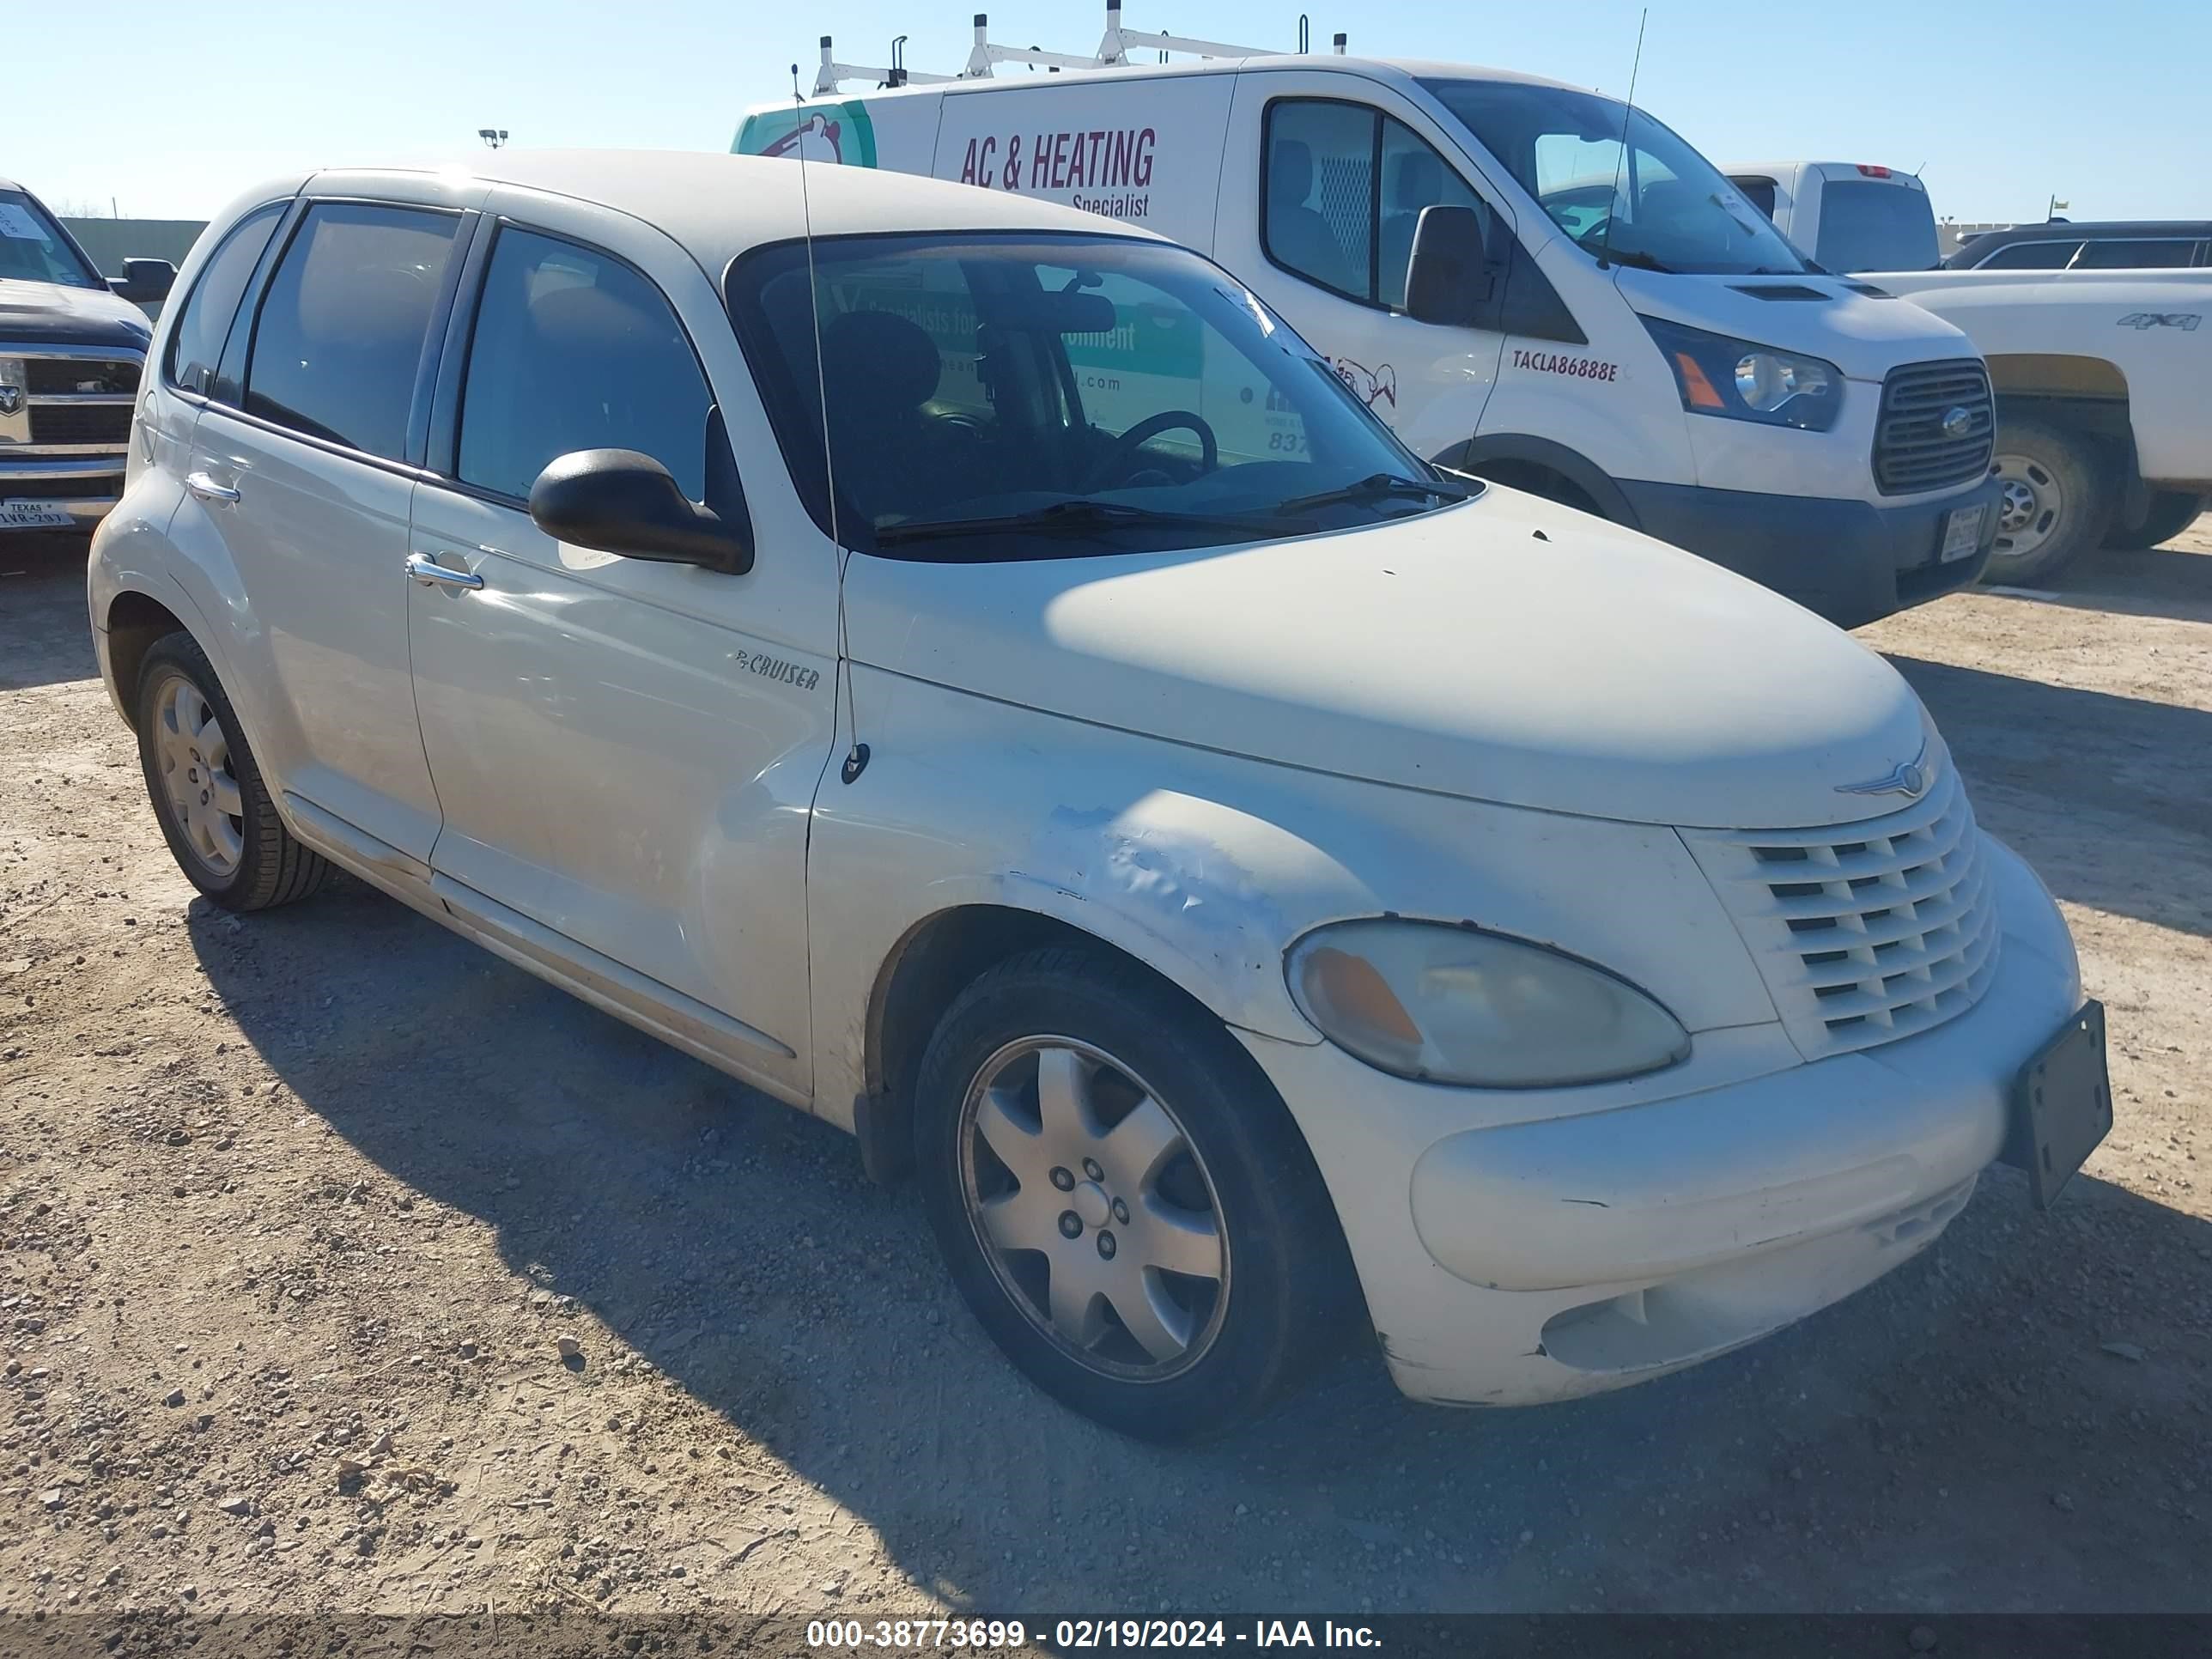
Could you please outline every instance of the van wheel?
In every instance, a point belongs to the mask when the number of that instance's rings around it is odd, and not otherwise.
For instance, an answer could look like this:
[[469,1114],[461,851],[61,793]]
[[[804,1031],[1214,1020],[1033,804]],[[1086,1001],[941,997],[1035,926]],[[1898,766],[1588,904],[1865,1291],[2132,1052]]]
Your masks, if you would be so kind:
[[137,723],[142,765],[156,819],[181,872],[201,891],[222,908],[241,912],[270,908],[307,896],[323,885],[330,869],[325,860],[295,841],[278,817],[233,708],[201,647],[180,631],[157,641],[145,654],[137,689]]
[[914,1119],[916,1164],[927,1215],[957,1285],[984,1329],[1027,1377],[1064,1404],[1125,1435],[1173,1442],[1217,1431],[1252,1414],[1308,1360],[1328,1349],[1345,1328],[1351,1272],[1334,1210],[1306,1146],[1264,1075],[1219,1025],[1133,966],[1103,951],[1056,945],[1021,954],[990,970],[956,999],[933,1036],[919,1070]]
[[1995,471],[2002,483],[1997,533],[1982,579],[1985,583],[2021,584],[2050,580],[2080,554],[2103,543],[2118,502],[2090,441],[2039,421],[2007,419],[2001,423],[1995,444]]
[[2160,546],[2186,529],[2206,507],[2209,497],[2185,491],[2159,491],[2152,494],[2142,517],[2132,520],[2118,520],[2106,537],[2106,545],[2115,549],[2143,550]]

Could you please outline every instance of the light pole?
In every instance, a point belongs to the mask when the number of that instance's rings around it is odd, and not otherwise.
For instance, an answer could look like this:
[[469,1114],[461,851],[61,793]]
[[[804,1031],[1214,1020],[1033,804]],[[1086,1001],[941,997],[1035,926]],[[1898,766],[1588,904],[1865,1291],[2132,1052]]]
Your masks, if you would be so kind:
[[495,149],[503,146],[507,141],[509,135],[507,130],[486,128],[478,130],[478,135],[489,149]]

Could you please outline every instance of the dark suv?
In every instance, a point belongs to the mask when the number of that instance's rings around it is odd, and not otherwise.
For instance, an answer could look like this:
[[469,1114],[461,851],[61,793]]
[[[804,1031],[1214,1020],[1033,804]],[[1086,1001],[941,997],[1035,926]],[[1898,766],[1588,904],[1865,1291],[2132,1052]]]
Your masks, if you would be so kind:
[[82,249],[35,196],[0,177],[0,531],[90,529],[114,506],[122,491],[132,409],[151,329],[135,301],[151,302],[166,297],[176,271],[167,260],[131,259],[124,278],[105,280]]
[[2212,222],[2104,222],[2074,223],[2057,221],[1978,234],[1944,261],[1944,268],[1954,270],[2124,270],[2203,267],[2212,263]]

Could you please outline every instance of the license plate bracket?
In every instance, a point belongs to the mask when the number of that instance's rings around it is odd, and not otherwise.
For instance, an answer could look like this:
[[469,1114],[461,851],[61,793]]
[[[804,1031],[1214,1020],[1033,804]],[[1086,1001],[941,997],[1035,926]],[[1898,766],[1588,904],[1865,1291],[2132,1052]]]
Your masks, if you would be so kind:
[[1972,557],[1980,546],[1982,527],[1987,507],[1985,502],[1949,510],[1945,515],[1942,535],[1939,545],[1938,563],[1948,563]]
[[2087,1002],[2020,1072],[2014,1086],[2010,1133],[2000,1160],[2026,1170],[2035,1209],[2046,1211],[2082,1163],[2111,1131],[2114,1121],[2106,1056],[2105,1010],[2094,999]]

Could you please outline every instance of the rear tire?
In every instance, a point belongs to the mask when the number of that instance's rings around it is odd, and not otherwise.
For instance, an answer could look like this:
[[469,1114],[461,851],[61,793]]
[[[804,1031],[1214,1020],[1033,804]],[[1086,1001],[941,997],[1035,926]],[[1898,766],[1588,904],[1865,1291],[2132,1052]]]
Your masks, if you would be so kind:
[[2008,417],[2000,421],[1993,463],[2002,486],[1997,534],[1981,580],[1985,583],[2018,585],[2047,581],[2076,557],[2104,543],[2118,501],[2102,457],[2090,440],[2039,421]]
[[1164,1443],[1205,1436],[1249,1417],[1350,1328],[1357,1292],[1334,1209],[1308,1148],[1265,1076],[1218,1022],[1128,962],[1098,949],[1054,946],[1021,953],[981,975],[946,1011],[922,1059],[915,1099],[915,1162],[926,1210],[954,1280],[977,1320],[1019,1370],[1062,1404],[1126,1435]]
[[330,872],[326,860],[300,844],[283,824],[234,709],[204,652],[188,634],[178,631],[149,647],[142,665],[135,706],[142,766],[154,811],[174,859],[188,880],[217,905],[239,913],[294,902],[319,890]]
[[2151,493],[2143,514],[2134,520],[2117,520],[2106,538],[2106,546],[2124,550],[2145,550],[2160,546],[2184,531],[2203,512],[2211,498],[2185,491],[2159,491]]

